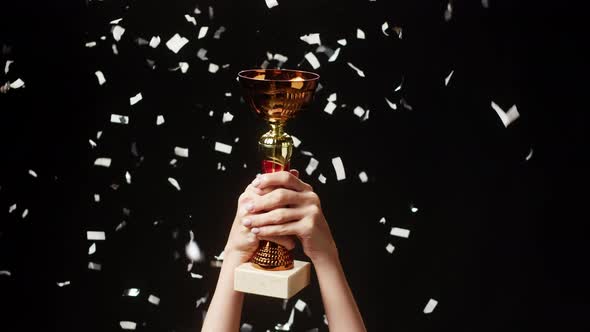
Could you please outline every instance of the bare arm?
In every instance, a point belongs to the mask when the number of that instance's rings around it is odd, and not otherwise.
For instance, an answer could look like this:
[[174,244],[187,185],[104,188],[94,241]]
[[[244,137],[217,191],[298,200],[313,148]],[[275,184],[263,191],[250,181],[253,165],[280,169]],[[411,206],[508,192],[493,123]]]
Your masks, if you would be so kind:
[[365,332],[366,330],[358,308],[343,271],[336,246],[332,237],[330,229],[323,214],[319,198],[308,184],[301,181],[294,173],[282,172],[263,174],[253,182],[253,186],[262,191],[270,187],[279,188],[263,195],[254,200],[251,213],[241,222],[260,238],[268,236],[278,237],[294,235],[300,240],[305,253],[312,261],[318,277],[322,298],[328,321],[330,331]]
[[239,330],[244,294],[240,292],[234,291],[234,269],[243,262],[238,256],[230,254],[224,258],[216,288],[203,324],[202,331],[207,332],[230,331],[234,332]]
[[365,332],[366,330],[362,318],[347,281],[338,256],[321,262],[314,262],[314,266],[317,274],[323,303],[330,331],[354,331]]

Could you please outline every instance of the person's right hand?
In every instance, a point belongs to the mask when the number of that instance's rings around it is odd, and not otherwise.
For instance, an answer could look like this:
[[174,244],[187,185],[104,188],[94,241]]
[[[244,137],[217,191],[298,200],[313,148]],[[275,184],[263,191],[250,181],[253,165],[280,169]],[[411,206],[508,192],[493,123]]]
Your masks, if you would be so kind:
[[266,240],[277,243],[291,250],[295,247],[295,241],[293,236],[258,236],[250,231],[250,229],[242,224],[242,221],[248,213],[247,209],[248,205],[257,200],[262,196],[272,191],[275,188],[269,187],[262,190],[256,188],[250,183],[238,199],[237,210],[224,251],[224,257],[233,257],[241,263],[248,262],[258,247],[259,240]]

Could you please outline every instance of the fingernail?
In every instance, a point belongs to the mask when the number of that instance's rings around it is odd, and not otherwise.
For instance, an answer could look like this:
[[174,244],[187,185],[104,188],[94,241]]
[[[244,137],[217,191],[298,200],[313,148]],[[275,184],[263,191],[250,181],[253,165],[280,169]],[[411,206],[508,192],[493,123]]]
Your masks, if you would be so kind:
[[258,229],[260,228],[252,228],[251,231],[252,233],[257,234],[258,234],[260,230]]
[[242,224],[245,226],[250,226],[251,224],[251,220],[247,218],[242,220]]
[[261,182],[259,178],[257,176],[257,178],[253,180],[252,184],[254,187],[258,187],[258,186],[260,183]]

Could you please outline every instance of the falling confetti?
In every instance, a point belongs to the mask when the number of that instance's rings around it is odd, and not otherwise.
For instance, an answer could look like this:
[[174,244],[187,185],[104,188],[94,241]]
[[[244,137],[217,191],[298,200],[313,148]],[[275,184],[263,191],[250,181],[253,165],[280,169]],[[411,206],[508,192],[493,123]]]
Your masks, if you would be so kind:
[[208,49],[200,48],[197,53],[197,57],[202,60],[205,61],[209,60],[208,59],[206,55],[208,51],[206,50]]
[[315,44],[320,45],[321,45],[320,34],[318,33],[314,33],[306,35],[300,37],[301,40],[311,45]]
[[356,106],[354,110],[353,111],[353,112],[356,116],[361,117],[365,114],[365,110],[361,107],[360,106]]
[[130,104],[131,106],[136,104],[143,99],[141,92],[140,92],[135,95],[136,96],[130,97]]
[[338,181],[344,180],[346,177],[344,168],[342,160],[340,157],[337,157],[332,159],[332,163],[336,173],[336,177]]
[[186,62],[180,62],[179,65],[179,67],[181,71],[183,74],[187,72],[189,67],[189,64]]
[[132,288],[124,290],[123,295],[124,296],[136,297],[140,294],[140,290],[136,288]]
[[388,22],[384,22],[381,27],[382,31],[385,34],[383,35],[389,36],[389,34],[387,32],[388,28],[389,30],[389,26]]
[[352,64],[353,63],[347,62],[348,66],[355,70],[360,77],[365,77],[365,76],[364,72]]
[[216,73],[219,69],[219,65],[212,63],[210,63],[208,69],[209,72],[212,73]]
[[404,238],[408,238],[410,233],[410,231],[406,229],[395,227],[394,226],[391,230],[390,235],[391,235]]
[[217,151],[228,154],[231,154],[232,148],[232,147],[233,146],[218,142],[215,142],[215,148],[214,146],[215,151]]
[[399,39],[403,39],[402,38],[403,29],[401,27],[397,27],[397,26],[393,28],[394,31],[397,35]]
[[187,22],[191,23],[196,26],[197,24],[196,18],[190,15],[186,14],[184,16],[187,21]]
[[99,85],[103,85],[106,81],[106,80],[103,73],[100,71],[96,71],[95,74],[98,80]]
[[105,240],[106,238],[105,232],[103,231],[87,231],[87,240]]
[[333,62],[336,61],[340,53],[341,48],[337,48],[336,50],[328,60],[329,62]]
[[444,14],[444,18],[447,22],[451,20],[453,13],[453,11],[452,0],[449,0],[449,1],[446,7]]
[[365,39],[365,34],[363,30],[357,28],[356,33],[356,35],[357,39]]
[[386,247],[386,251],[391,254],[392,254],[395,248],[391,243],[388,243]]
[[366,172],[363,171],[359,173],[359,179],[360,179],[362,183],[364,183],[368,182],[368,174],[367,176]]
[[319,164],[319,161],[312,157],[309,162],[305,170],[305,172],[309,175],[311,175],[316,169]]
[[444,83],[445,81],[445,86],[448,86],[448,84],[454,72],[454,70],[451,70],[451,71],[447,77],[446,76]]
[[129,117],[127,116],[115,114],[111,114],[110,122],[113,123],[124,124],[128,124],[129,122]]
[[253,331],[253,327],[252,325],[247,323],[243,323],[241,327],[240,326],[240,331],[238,332],[249,332]]
[[188,158],[189,154],[189,149],[187,148],[180,147],[176,146],[175,148],[174,146],[174,154],[177,156],[181,157]]
[[390,99],[385,98],[386,101],[389,107],[394,110],[397,110],[397,105],[389,100]]
[[215,32],[213,38],[216,39],[220,39],[222,34],[222,33],[226,31],[226,28],[224,26],[220,26]]
[[266,4],[269,9],[274,7],[278,6],[278,1],[276,0],[265,0]]
[[209,28],[206,26],[204,26],[200,28],[197,39],[201,39],[205,37],[207,34]]
[[157,306],[158,305],[160,304],[160,298],[154,295],[150,294],[148,298],[148,302],[149,302]]
[[182,37],[177,33],[170,39],[166,42],[166,46],[173,52],[176,54],[180,51],[179,50],[189,42],[189,40],[183,37]]
[[424,309],[423,308],[423,313],[425,314],[429,314],[433,312],[436,307],[438,303],[438,301],[434,299],[429,299],[429,300]]
[[94,163],[95,166],[99,166],[106,167],[106,168],[110,167],[111,163],[111,158],[107,158],[101,157],[102,158],[97,158]]
[[90,262],[88,264],[88,269],[93,270],[100,271],[102,269],[102,265],[98,263]]
[[314,53],[308,52],[309,53],[305,54],[305,58],[311,65],[313,69],[318,69],[320,66],[319,60],[317,58]]
[[328,113],[329,114],[333,114],[333,112],[337,107],[338,106],[334,103],[330,101],[329,101],[327,105],[324,108],[324,112]]
[[9,87],[13,89],[17,89],[23,87],[24,87],[25,83],[22,79],[18,78],[18,79],[11,83],[10,83]]
[[112,34],[115,41],[119,42],[122,36],[125,32],[125,29],[122,27],[118,25],[115,25],[112,30]]
[[153,36],[150,40],[149,42],[149,46],[152,48],[157,48],[161,42],[161,40],[159,36]]
[[505,112],[493,101],[492,100],[491,105],[491,106],[496,112],[500,118],[505,127],[507,127],[514,121],[519,118],[520,115],[516,107],[516,105],[514,105],[506,112]]
[[526,161],[528,161],[532,158],[533,154],[533,148],[530,148],[529,152],[525,158]]
[[171,177],[169,177],[168,180],[169,183],[173,186],[179,191],[181,190],[180,186],[177,180]]
[[125,330],[135,330],[137,325],[136,322],[128,321],[120,321],[120,327]]
[[196,302],[196,306],[197,308],[202,304],[206,303],[207,301],[207,297],[203,297],[199,298]]

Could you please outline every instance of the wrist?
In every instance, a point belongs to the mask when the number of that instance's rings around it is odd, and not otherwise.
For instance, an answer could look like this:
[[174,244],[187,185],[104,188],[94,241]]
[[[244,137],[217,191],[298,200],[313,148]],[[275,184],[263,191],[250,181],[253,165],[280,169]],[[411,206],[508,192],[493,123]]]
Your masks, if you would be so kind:
[[340,263],[338,251],[335,247],[332,251],[327,251],[315,256],[311,258],[313,264],[317,269],[317,267],[330,266],[339,265]]
[[226,247],[224,250],[224,255],[223,259],[224,263],[227,262],[228,264],[235,265],[239,265],[248,261],[250,257],[245,253],[241,251]]

